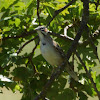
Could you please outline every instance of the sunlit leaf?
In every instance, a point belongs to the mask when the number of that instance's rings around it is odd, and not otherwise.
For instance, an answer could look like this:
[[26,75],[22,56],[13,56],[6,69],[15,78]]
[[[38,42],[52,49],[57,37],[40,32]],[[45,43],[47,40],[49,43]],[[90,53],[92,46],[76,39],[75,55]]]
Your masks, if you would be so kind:
[[15,22],[16,27],[18,27],[20,24],[21,20],[17,18],[16,17]]

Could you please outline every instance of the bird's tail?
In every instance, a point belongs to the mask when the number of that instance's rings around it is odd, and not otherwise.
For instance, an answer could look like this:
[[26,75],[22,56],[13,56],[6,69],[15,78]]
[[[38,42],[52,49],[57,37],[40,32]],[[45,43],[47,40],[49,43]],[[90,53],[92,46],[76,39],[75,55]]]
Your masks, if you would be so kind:
[[78,77],[72,69],[71,66],[66,66],[66,69],[68,73],[75,81],[79,81],[79,78]]

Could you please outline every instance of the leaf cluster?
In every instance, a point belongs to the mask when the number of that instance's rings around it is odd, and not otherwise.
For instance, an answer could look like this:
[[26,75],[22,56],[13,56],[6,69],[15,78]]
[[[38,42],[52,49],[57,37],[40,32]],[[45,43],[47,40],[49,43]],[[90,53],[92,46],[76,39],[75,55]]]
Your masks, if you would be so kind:
[[[38,0],[2,0],[0,2],[1,6],[0,7],[0,74],[1,74],[11,79],[13,82],[9,83],[7,82],[2,82],[0,79],[0,87],[6,87],[8,90],[9,88],[14,92],[18,89],[23,95],[21,100],[32,100],[40,93],[43,88],[43,87],[50,78],[52,72],[53,72],[54,68],[47,63],[41,55],[39,48],[40,48],[39,43],[38,35],[34,30],[39,24],[43,25],[47,25],[50,21],[54,15],[55,11],[60,9],[62,8],[72,0]],[[70,63],[73,64],[75,71],[77,71],[78,76],[81,82],[82,83],[75,82],[74,80],[69,85],[68,80],[68,75],[65,70],[61,75],[60,75],[58,79],[56,79],[52,85],[51,89],[48,92],[46,97],[51,100],[76,100],[77,98],[80,100],[88,100],[88,96],[97,96],[97,94],[94,89],[89,78],[84,70],[84,69],[83,65],[79,62],[79,59],[75,56],[74,52],[70,59]],[[98,33],[100,33],[100,4],[99,0],[90,0],[89,7],[89,19],[88,23],[89,31],[90,35],[92,35],[93,44],[97,47],[98,47],[98,52],[96,52],[92,45],[91,44],[90,38],[86,31],[84,31],[81,40],[83,43],[78,45],[77,50],[80,56],[87,67],[88,70],[91,74],[93,79],[97,86],[97,88],[100,92],[100,78],[98,58],[96,54],[97,53],[100,58],[99,48],[100,36]],[[81,21],[83,12],[83,3],[81,0],[77,0],[73,4],[68,7],[56,16],[50,24],[48,28],[50,29],[48,30],[55,32],[60,35],[64,35],[64,28],[67,26],[72,24],[72,27],[68,28],[67,33],[67,35],[73,38],[75,38],[75,37],[80,26]],[[54,40],[58,42],[64,51],[66,53],[70,46],[72,42],[73,41],[68,41],[67,39],[63,39],[58,37],[52,36]],[[38,18],[37,11],[37,1],[39,2],[39,16]],[[22,46],[22,48],[19,53],[18,51]],[[1,53],[1,49],[2,47],[2,51]],[[2,44],[1,42],[2,39]],[[24,46],[22,45],[25,44]]]

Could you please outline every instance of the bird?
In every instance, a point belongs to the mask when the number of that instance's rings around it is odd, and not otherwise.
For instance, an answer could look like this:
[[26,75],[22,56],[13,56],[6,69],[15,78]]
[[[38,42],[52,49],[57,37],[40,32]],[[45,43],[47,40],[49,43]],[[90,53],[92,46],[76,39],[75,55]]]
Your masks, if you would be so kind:
[[[64,62],[65,54],[61,48],[56,41],[54,41],[51,37],[49,33],[49,30],[44,26],[39,26],[36,28],[35,29],[39,36],[40,42],[40,50],[42,55],[47,62],[52,66],[59,66]],[[66,68],[66,70],[69,75],[76,81],[78,81],[79,80],[77,76],[73,70],[72,71],[71,65],[70,67],[67,63]]]

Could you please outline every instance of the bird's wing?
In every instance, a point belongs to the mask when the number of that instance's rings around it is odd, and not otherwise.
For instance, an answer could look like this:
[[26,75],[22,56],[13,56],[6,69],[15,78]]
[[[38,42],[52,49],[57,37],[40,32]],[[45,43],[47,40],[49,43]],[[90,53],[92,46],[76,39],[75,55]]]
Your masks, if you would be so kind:
[[58,52],[59,52],[62,57],[63,57],[64,59],[65,55],[63,51],[59,45],[54,41],[53,40],[53,44],[55,48],[57,51]]
[[[77,76],[73,70],[72,69],[70,64],[68,63],[66,66],[66,70],[74,80],[78,81],[79,80]],[[65,58],[65,55],[63,51],[58,44],[54,41],[53,40],[53,44],[56,50],[59,52],[63,59]]]

